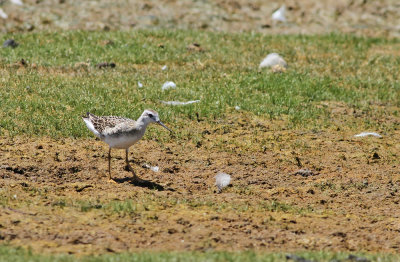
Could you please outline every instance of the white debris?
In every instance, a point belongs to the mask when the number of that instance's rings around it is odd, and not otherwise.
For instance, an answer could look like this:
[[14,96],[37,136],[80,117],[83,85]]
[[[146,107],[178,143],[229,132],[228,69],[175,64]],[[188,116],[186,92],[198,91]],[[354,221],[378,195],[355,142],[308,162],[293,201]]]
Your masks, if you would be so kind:
[[274,12],[271,17],[273,19],[271,20],[282,22],[286,22],[286,16],[285,18],[286,9],[285,5],[282,5],[279,9]]
[[143,87],[143,85],[139,80],[138,82],[138,87],[141,88]]
[[162,90],[166,90],[172,88],[176,88],[176,84],[175,83],[171,81],[168,81],[164,83],[162,87]]
[[242,108],[239,106],[235,106],[235,110],[240,110]]
[[154,172],[159,172],[159,167],[157,166],[151,166],[150,169],[151,170]]
[[147,164],[144,164],[143,167],[147,168],[153,171],[154,172],[159,172],[159,169],[161,169],[157,166],[151,166]]
[[4,12],[2,8],[0,8],[0,17],[4,19],[7,19],[8,17],[8,15]]
[[231,176],[225,173],[219,172],[215,177],[216,181],[215,185],[216,185],[218,189],[218,193],[219,193],[223,190],[222,189],[229,185],[231,180]]
[[160,101],[163,103],[167,105],[186,105],[200,102],[200,100],[193,100],[191,101],[184,102],[178,101]]
[[374,136],[380,138],[382,138],[382,136],[377,133],[373,132],[363,132],[361,133],[353,136],[356,137],[361,137]]
[[165,65],[160,69],[163,71],[167,69],[167,66]]
[[23,4],[24,3],[20,0],[11,0],[11,4],[12,2],[13,4],[22,6]]
[[275,53],[270,53],[265,57],[261,63],[260,62],[259,68],[270,67],[280,66],[286,68],[287,68],[287,64],[286,62],[279,54]]
[[13,196],[14,199],[17,199],[17,195],[15,193]]

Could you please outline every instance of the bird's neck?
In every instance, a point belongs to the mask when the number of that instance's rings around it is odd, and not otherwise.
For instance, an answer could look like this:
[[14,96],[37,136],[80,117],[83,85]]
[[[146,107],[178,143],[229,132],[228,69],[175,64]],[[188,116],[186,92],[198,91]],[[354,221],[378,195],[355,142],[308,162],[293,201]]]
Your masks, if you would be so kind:
[[145,121],[147,120],[141,116],[140,116],[138,120],[137,121],[137,125],[138,129],[142,129],[144,130],[146,129],[148,124],[149,124],[149,121]]

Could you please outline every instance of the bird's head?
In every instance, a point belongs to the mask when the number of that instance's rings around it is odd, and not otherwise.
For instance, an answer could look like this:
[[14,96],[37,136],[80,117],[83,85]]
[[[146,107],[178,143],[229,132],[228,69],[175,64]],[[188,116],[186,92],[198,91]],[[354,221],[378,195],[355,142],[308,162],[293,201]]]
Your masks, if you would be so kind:
[[150,109],[146,109],[142,114],[141,119],[146,123],[156,123],[167,129],[168,131],[172,132],[172,130],[171,130],[167,127],[160,121],[158,113],[155,111]]

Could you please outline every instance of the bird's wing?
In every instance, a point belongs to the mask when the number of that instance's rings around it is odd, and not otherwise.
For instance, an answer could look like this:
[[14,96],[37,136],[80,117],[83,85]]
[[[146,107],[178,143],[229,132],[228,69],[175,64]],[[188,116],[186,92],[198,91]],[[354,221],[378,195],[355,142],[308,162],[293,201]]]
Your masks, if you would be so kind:
[[88,127],[96,136],[100,137],[106,135],[112,135],[118,132],[128,131],[135,127],[136,121],[131,119],[122,117],[114,116],[97,116],[88,112],[86,115],[82,116]]
[[135,124],[136,121],[132,120],[132,119],[120,117],[112,116],[107,116],[105,117],[101,117],[101,123],[99,123],[99,125],[101,129],[100,133],[103,135],[112,135],[116,133],[121,132],[127,131],[132,128]]

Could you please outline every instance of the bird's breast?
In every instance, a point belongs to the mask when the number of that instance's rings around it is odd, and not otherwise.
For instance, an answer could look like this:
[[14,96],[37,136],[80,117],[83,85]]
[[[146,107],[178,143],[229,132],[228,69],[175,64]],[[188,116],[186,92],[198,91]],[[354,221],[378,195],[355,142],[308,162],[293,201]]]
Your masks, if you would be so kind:
[[144,133],[136,133],[134,134],[123,134],[107,136],[102,139],[105,142],[112,148],[125,149],[129,148],[131,146],[141,139]]

